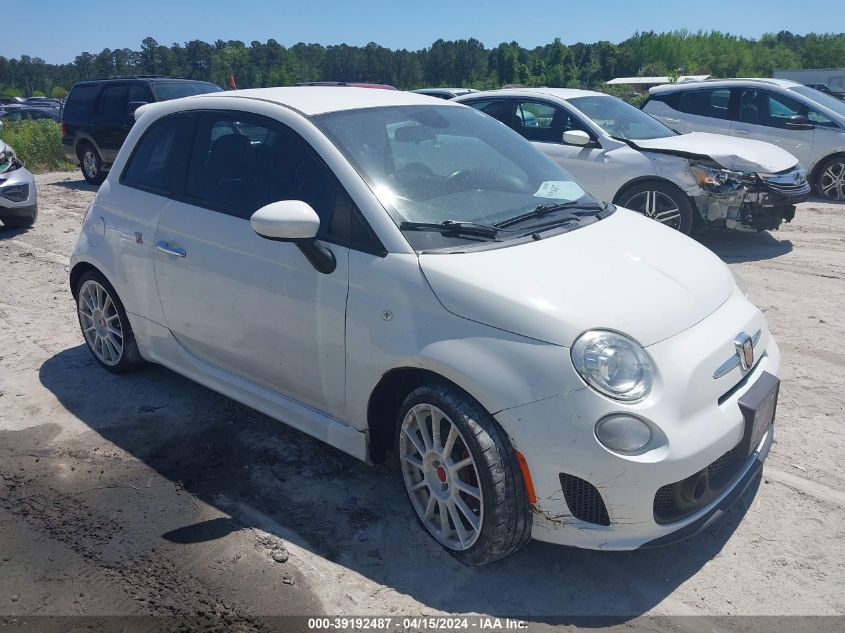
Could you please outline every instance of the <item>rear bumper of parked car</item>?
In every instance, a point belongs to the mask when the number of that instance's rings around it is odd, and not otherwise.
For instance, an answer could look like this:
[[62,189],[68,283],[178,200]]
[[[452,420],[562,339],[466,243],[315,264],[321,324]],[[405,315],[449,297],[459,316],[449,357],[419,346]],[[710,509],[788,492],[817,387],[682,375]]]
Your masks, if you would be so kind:
[[22,166],[17,169],[0,174],[0,220],[7,218],[22,218],[33,217],[37,210],[37,196],[35,180],[32,174]]
[[[496,413],[496,417],[526,459],[536,495],[532,536],[541,541],[593,549],[628,550],[669,543],[689,536],[711,524],[754,482],[774,438],[771,426],[749,454],[740,449],[746,423],[738,402],[765,374],[778,375],[779,351],[760,313],[746,301],[733,299],[712,315],[686,332],[647,348],[657,368],[678,368],[659,377],[651,396],[643,402],[628,406],[605,398],[586,386],[562,395]],[[629,412],[652,422],[662,435],[655,447],[639,455],[623,455],[609,450],[598,441],[594,432],[596,422],[608,413]],[[756,365],[744,376],[738,367],[716,380],[713,371],[735,352],[733,337],[741,330],[760,331]],[[685,484],[704,472],[721,482],[697,502],[677,510],[671,505]],[[688,351],[727,338],[712,354],[687,359]]]

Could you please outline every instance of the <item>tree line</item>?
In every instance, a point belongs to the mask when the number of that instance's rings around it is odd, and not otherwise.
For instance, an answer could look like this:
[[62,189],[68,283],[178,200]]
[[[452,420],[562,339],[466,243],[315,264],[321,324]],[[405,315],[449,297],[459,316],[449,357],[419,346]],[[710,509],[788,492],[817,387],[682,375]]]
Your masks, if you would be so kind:
[[37,57],[0,58],[0,96],[48,95],[62,98],[76,81],[121,75],[155,74],[207,80],[226,88],[233,76],[239,88],[278,86],[314,80],[388,83],[402,89],[435,86],[459,86],[477,88],[496,88],[508,84],[595,88],[616,76],[692,74],[709,74],[719,77],[746,76],[770,76],[775,68],[845,67],[845,33],[795,35],[787,31],[752,39],[719,32],[672,31],[663,33],[641,32],[618,44],[606,42],[564,44],[559,37],[549,44],[529,49],[511,41],[489,49],[475,38],[451,41],[438,40],[422,50],[389,49],[374,43],[362,46],[306,44],[301,42],[287,48],[272,38],[266,42],[217,41],[213,43],[196,40],[166,46],[147,36],[136,51],[128,48],[79,53],[71,64],[49,64]]

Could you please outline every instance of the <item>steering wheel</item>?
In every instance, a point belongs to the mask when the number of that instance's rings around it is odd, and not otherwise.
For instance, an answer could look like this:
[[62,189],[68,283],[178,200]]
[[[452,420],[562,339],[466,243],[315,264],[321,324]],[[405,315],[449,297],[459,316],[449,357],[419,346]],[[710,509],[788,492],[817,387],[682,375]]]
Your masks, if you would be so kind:
[[458,189],[468,184],[473,177],[475,170],[468,168],[461,169],[454,172],[447,177],[444,183],[445,186],[451,189]]

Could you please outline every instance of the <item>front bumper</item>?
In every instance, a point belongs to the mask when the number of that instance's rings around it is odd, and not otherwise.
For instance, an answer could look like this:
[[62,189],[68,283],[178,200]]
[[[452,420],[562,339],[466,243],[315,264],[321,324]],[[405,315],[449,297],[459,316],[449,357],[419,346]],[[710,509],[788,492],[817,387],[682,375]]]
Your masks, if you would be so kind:
[[[774,432],[770,429],[749,456],[743,456],[727,485],[703,507],[675,522],[659,523],[655,516],[656,493],[665,486],[685,479],[715,464],[741,442],[746,425],[738,401],[765,372],[777,375],[780,351],[768,331],[761,313],[736,292],[719,310],[689,330],[647,348],[660,372],[648,399],[630,406],[604,397],[585,386],[556,397],[498,412],[495,417],[527,462],[536,493],[532,536],[541,541],[593,549],[628,550],[682,538],[719,516],[740,493],[767,454]],[[619,455],[600,445],[593,430],[598,419],[612,412],[629,412],[651,421],[659,432],[654,445],[640,455]],[[735,352],[733,340],[739,330],[760,332],[756,364],[745,375],[739,367],[715,379],[713,371]],[[599,494],[606,510],[606,522],[596,518],[586,520],[570,507],[572,491],[566,489],[566,479],[582,481]],[[709,350],[694,356],[690,350]]]
[[[37,209],[37,195],[35,179],[31,172],[23,167],[19,167],[11,171],[0,173],[0,219],[12,217],[32,217]],[[24,198],[19,195],[22,188],[27,192]],[[14,192],[13,196],[10,192]]]
[[[790,222],[795,216],[795,205],[808,199],[812,190],[802,170],[792,170],[784,174],[763,177],[750,173],[745,184],[726,186],[720,190],[706,190],[700,187],[698,195],[693,196],[694,202],[702,218],[709,222],[722,224],[729,229],[745,231],[777,230],[783,222]],[[792,181],[795,173],[799,174],[798,180]]]

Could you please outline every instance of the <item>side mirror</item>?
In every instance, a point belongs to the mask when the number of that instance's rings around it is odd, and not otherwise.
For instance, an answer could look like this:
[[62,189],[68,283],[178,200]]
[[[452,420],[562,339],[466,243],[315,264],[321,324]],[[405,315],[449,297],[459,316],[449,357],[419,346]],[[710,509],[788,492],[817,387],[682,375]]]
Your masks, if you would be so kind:
[[147,104],[149,102],[139,101],[135,101],[133,102],[129,102],[127,108],[127,114],[130,116],[134,115],[135,111],[142,106]]
[[592,139],[586,132],[578,130],[568,130],[563,133],[562,138],[563,142],[570,145],[579,146],[585,146],[592,143]]
[[310,205],[304,202],[296,200],[287,200],[271,203],[257,210],[250,218],[250,223],[253,230],[259,235],[266,238],[281,241],[292,241],[315,238],[319,228],[320,218]]
[[795,115],[788,117],[785,121],[785,125],[788,129],[801,130],[807,130],[814,129],[814,125],[805,115]]
[[317,271],[327,275],[336,269],[336,260],[332,251],[315,240],[320,224],[320,218],[309,204],[298,200],[287,200],[271,203],[257,210],[250,218],[250,225],[257,235],[270,240],[294,243]]

